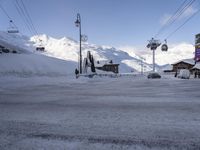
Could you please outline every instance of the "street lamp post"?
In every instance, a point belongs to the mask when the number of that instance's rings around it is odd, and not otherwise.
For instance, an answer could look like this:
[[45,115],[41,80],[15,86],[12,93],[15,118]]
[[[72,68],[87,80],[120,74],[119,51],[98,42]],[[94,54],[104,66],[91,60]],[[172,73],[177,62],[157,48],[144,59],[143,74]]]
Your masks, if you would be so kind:
[[79,61],[80,65],[79,63],[79,70],[81,75],[82,73],[82,55],[81,42],[82,38],[81,31],[81,17],[79,13],[77,15],[77,20],[75,22],[76,27],[79,27],[79,31],[80,45],[80,51],[79,55],[80,59]]

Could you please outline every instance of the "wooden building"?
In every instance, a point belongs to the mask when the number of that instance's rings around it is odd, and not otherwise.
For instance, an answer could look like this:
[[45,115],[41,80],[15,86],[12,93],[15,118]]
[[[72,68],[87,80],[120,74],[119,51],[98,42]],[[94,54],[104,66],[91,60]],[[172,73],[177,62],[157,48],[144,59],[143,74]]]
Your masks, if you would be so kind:
[[199,75],[200,73],[200,63],[196,63],[193,68],[190,69],[191,73],[194,74],[195,74],[195,73]]
[[100,67],[97,67],[95,68],[103,71],[106,71],[115,73],[119,73],[119,69],[117,68],[119,68],[119,64],[104,64],[104,65]]
[[195,63],[194,59],[186,59],[179,61],[171,65],[173,66],[172,72],[177,72],[181,69],[186,69],[190,70],[194,67]]

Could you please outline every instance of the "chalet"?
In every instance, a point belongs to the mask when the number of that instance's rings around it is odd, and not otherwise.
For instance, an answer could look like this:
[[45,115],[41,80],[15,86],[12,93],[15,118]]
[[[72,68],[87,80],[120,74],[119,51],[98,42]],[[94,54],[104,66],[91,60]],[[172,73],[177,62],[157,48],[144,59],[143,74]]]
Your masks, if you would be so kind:
[[111,72],[115,73],[119,73],[119,64],[114,64],[112,61],[112,60],[108,62],[104,61],[105,62],[100,61],[102,62],[98,61],[97,62],[95,65],[95,68],[99,70]]
[[103,71],[106,71],[115,73],[119,73],[119,72],[118,68],[119,64],[104,64],[104,65],[100,67],[97,67],[95,68]]
[[183,60],[182,60],[172,64],[173,68],[172,67],[172,72],[177,72],[181,69],[186,69],[190,70],[194,67],[195,63],[194,59],[185,59]]
[[196,63],[193,67],[192,69],[191,67],[191,70],[192,74],[196,74],[195,73],[199,75],[200,73],[200,63]]

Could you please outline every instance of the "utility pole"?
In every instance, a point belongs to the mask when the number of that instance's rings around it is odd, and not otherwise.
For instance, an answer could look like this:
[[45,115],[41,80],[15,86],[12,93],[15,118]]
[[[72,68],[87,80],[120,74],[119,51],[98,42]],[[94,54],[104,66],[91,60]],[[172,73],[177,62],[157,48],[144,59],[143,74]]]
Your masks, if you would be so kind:
[[141,64],[141,75],[143,75],[144,71],[144,62],[146,59],[145,58],[140,56]]

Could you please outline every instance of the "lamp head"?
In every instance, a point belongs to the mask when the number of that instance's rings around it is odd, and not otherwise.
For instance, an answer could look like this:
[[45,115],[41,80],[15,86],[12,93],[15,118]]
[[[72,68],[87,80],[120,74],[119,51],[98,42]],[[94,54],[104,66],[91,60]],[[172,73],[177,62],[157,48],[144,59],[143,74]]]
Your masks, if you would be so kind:
[[80,23],[81,22],[77,19],[75,22],[76,27],[79,27]]

